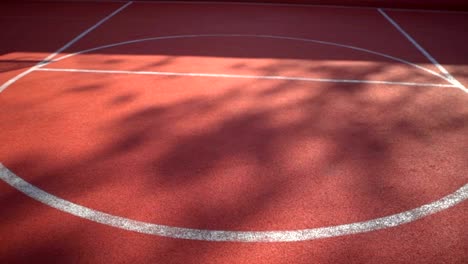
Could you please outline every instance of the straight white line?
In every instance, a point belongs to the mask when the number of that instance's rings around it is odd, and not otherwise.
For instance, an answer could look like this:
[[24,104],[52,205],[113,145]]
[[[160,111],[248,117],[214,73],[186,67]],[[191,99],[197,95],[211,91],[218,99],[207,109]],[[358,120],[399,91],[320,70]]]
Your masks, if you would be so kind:
[[55,57],[60,53],[65,50],[95,29],[105,22],[124,9],[132,3],[132,1],[130,1],[107,16],[88,29],[83,32],[79,35],[67,43],[62,47],[55,52],[51,54],[44,59],[40,62],[13,78],[9,80],[0,86],[0,93],[4,90],[9,86],[20,79],[27,75],[33,71],[52,62],[51,59]]
[[441,74],[435,71],[426,68],[421,66],[399,58],[386,54],[379,52],[366,49],[354,46],[331,42],[312,39],[282,36],[272,35],[243,34],[198,34],[196,35],[180,35],[164,36],[145,38],[126,41],[115,43],[80,51],[70,54],[64,55],[60,57],[53,60],[55,62],[72,57],[78,55],[92,52],[103,49],[115,47],[123,45],[138,43],[146,41],[155,41],[173,39],[195,38],[206,37],[246,37],[263,38],[287,40],[308,42],[317,44],[328,45],[360,51],[387,58],[391,60],[397,61],[416,68],[429,73],[442,79],[449,82],[447,78]]
[[455,85],[449,84],[420,83],[408,82],[385,81],[371,80],[338,79],[324,78],[295,77],[285,76],[266,76],[248,75],[226,74],[204,73],[171,72],[147,71],[136,71],[114,70],[81,69],[46,68],[38,68],[37,71],[63,72],[86,73],[111,74],[124,74],[147,75],[176,76],[205,77],[231,78],[254,79],[284,80],[318,82],[348,83],[380,84],[391,85],[420,86],[443,87],[456,87]]
[[378,11],[404,36],[436,67],[447,79],[450,82],[465,92],[468,93],[468,89],[465,87],[448,72],[438,61],[425,50],[422,46],[418,44],[416,40],[411,37],[405,30],[388,15],[385,12],[385,11],[379,8]]
[[382,9],[378,9],[378,10],[393,26],[411,42],[420,52],[436,66],[439,70],[441,72],[449,79],[453,79],[453,78],[443,66],[439,64],[439,62],[434,58],[420,45],[405,31],[388,15]]
[[86,35],[90,33],[90,32],[94,30],[108,20],[120,12],[128,6],[134,2],[130,1],[107,16],[88,29],[83,32],[54,53],[50,55],[46,58],[44,59],[43,63],[40,63],[40,66],[46,65],[46,64],[50,63],[50,60],[57,55],[78,41]]

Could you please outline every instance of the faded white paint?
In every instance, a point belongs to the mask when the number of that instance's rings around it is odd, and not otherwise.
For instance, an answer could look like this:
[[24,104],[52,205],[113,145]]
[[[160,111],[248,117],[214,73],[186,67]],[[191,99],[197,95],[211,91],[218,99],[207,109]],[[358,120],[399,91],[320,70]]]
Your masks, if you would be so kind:
[[106,225],[146,234],[183,239],[213,241],[254,242],[286,242],[310,240],[355,234],[367,232],[399,226],[439,212],[454,206],[468,198],[468,183],[454,192],[438,200],[424,205],[417,208],[396,214],[366,221],[333,226],[298,230],[276,231],[243,231],[209,230],[185,228],[154,224],[130,219],[109,214],[85,207],[60,198],[44,191],[32,185],[16,175],[5,167],[0,162],[0,178],[13,187],[30,197],[47,205],[67,213],[92,221]]

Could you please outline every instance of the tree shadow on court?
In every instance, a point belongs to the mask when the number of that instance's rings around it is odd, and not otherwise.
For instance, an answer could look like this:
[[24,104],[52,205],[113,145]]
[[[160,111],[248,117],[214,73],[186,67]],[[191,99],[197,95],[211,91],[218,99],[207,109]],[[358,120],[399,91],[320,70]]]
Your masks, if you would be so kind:
[[[459,90],[387,85],[319,83],[278,80],[195,81],[185,77],[159,77],[149,83],[128,82],[128,90],[113,85],[129,80],[116,76],[78,75],[64,84],[48,79],[35,87],[46,94],[27,89],[28,99],[2,94],[0,117],[0,162],[32,184],[59,197],[108,213],[143,221],[174,226],[222,230],[284,230],[320,227],[367,220],[411,209],[448,194],[467,182],[468,117],[467,98]],[[380,249],[372,239],[366,240],[362,235],[286,244],[252,244],[201,242],[154,237],[106,227],[94,233],[96,224],[58,213],[47,219],[52,209],[33,201],[2,183],[1,188],[11,190],[0,194],[0,245],[0,263],[41,261],[46,262],[113,262],[134,258],[136,263],[226,263],[246,259],[254,263],[303,263],[396,262],[401,256],[375,256]],[[153,70],[191,72],[213,69],[219,73],[271,76],[287,76],[396,81],[431,82],[438,80],[379,56],[336,47],[291,40],[247,37],[223,38],[208,37],[148,42],[101,50],[70,59],[82,60],[83,65],[106,69],[141,71]],[[110,20],[66,51],[73,52],[114,42],[154,36],[235,33],[278,35],[321,40],[378,51],[424,65],[428,63],[390,24],[373,11],[351,14],[348,10],[337,11],[341,18],[299,7],[266,8],[262,6],[232,7],[199,5],[191,9],[163,4],[157,11],[141,8],[142,16]],[[50,54],[92,24],[80,22],[56,2],[47,19],[27,18],[28,23],[17,22],[18,28],[5,28],[1,46],[0,74],[28,68],[38,62],[26,58],[46,57],[37,52]],[[430,23],[422,16],[421,34],[415,38],[457,77],[468,79],[466,43],[458,39],[465,31],[466,15],[457,15],[457,19],[448,23]],[[386,235],[379,239],[404,244],[409,257],[418,246],[418,234],[410,233],[403,238]],[[435,254],[447,255],[452,244],[440,244],[441,251],[435,250],[427,262],[438,262]],[[451,25],[445,37],[437,38],[433,27]],[[20,7],[30,15],[44,9]],[[466,246],[466,239],[453,238],[452,243]],[[434,240],[448,235],[428,231]],[[450,226],[460,233],[467,233],[464,226]],[[18,52],[32,56],[7,59]],[[83,86],[79,80],[89,78]],[[161,87],[164,82],[175,84]]]
[[[83,116],[80,122],[91,129],[80,136],[90,142],[79,151],[72,146],[26,146],[2,160],[7,167],[33,184],[60,197],[86,206],[92,197],[100,197],[88,207],[128,218],[166,225],[219,230],[281,230],[310,228],[362,221],[408,210],[447,194],[466,182],[466,177],[459,172],[468,169],[464,159],[468,145],[466,138],[468,119],[467,100],[458,90],[385,85],[314,83],[292,81],[246,80],[233,82],[187,81],[187,77],[165,77],[152,84],[109,92],[113,83],[104,78],[95,81],[95,85],[72,86],[50,94],[49,99],[37,97],[28,101],[30,115],[11,125],[17,128],[20,137],[29,135],[21,123],[30,120],[47,107],[59,106],[70,96],[79,95],[90,100],[82,108],[90,107],[94,98],[105,107],[107,119],[100,123],[86,122],[91,117]],[[220,262],[229,261],[234,246],[227,243],[214,244],[167,239],[163,245],[157,245],[145,258],[171,261],[175,257],[188,263],[198,263],[215,256]],[[26,251],[28,257],[55,256],[43,248],[55,249],[52,245],[32,243]],[[354,247],[329,258],[338,262],[349,256],[365,258],[361,251],[362,244],[356,243]],[[276,75],[292,65],[272,63],[269,67],[255,68],[260,75]],[[365,79],[383,74],[389,69],[383,64],[372,71],[352,71],[356,78]],[[28,215],[25,208],[8,205],[9,219]],[[309,68],[331,76],[342,73],[336,68]],[[157,82],[171,82],[185,86],[168,90]],[[264,247],[262,252],[279,256],[276,245]],[[14,205],[15,198],[3,195],[1,200]],[[252,256],[247,245],[241,245],[243,255]],[[245,68],[251,66],[234,64],[232,68]],[[71,117],[67,111],[63,116],[64,120]],[[435,190],[433,182],[442,182]],[[24,102],[18,102],[18,108],[25,106]],[[444,180],[449,177],[453,180],[449,184]],[[61,250],[66,255],[75,253]]]
[[[75,263],[80,257],[80,250],[76,243],[74,243],[73,238],[79,237],[75,230],[68,230],[58,234],[51,232],[50,227],[43,226],[44,229],[31,231],[28,235],[29,237],[21,240],[15,239],[9,239],[2,243],[4,245],[1,251],[0,261],[3,263],[31,263],[32,260],[36,260],[42,262],[58,262]],[[40,236],[39,240],[36,238]],[[18,237],[22,238],[19,234]]]

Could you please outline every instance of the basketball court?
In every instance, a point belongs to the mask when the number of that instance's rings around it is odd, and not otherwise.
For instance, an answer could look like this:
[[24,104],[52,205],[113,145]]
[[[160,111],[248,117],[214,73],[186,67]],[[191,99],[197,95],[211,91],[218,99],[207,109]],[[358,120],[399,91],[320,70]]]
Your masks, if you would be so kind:
[[468,259],[468,158],[468,58],[467,39],[468,11],[405,6],[318,5],[301,3],[170,2],[166,1],[42,1],[38,2],[7,2],[0,5],[0,25],[2,32],[0,62],[0,262],[4,263],[56,262],[119,263],[461,263]]

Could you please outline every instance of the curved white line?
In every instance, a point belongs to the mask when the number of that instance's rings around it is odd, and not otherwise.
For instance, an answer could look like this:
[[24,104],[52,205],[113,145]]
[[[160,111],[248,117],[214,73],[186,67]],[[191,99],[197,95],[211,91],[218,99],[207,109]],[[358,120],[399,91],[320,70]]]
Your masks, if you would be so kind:
[[41,61],[35,65],[28,69],[17,75],[0,86],[0,92],[1,92],[14,83],[20,79],[24,77],[35,70],[40,68],[52,62],[52,59],[75,43],[107,21],[120,12],[133,3],[131,0],[104,18],[102,19],[92,26],[84,31],[59,49],[53,53],[49,55]]
[[[468,198],[468,184],[448,195],[436,201],[405,212],[367,221],[326,227],[298,230],[276,231],[231,231],[194,229],[168,226],[149,223],[134,220],[109,214],[88,208],[57,197],[32,185],[10,171],[0,163],[0,179],[32,198],[52,207],[79,217],[110,226],[146,234],[175,238],[211,241],[256,242],[285,242],[309,240],[361,233],[398,226],[444,210],[454,206]],[[259,35],[234,35],[193,35],[175,36],[143,39],[112,44],[67,55],[60,58],[58,60],[99,49],[149,40],[188,37],[211,36],[244,36],[300,40],[354,49],[386,57],[418,68],[440,77],[447,81],[444,77],[433,71],[407,61],[381,53],[351,46],[328,42],[296,38]],[[19,74],[2,85],[0,91],[1,92],[12,84],[41,66],[42,62]]]
[[47,205],[62,211],[91,221],[127,230],[146,234],[183,239],[211,241],[252,242],[289,242],[309,240],[347,235],[368,232],[402,225],[436,213],[452,207],[468,198],[468,183],[454,192],[438,200],[424,205],[417,208],[396,214],[366,221],[334,226],[298,230],[276,231],[236,231],[208,230],[176,227],[154,224],[130,219],[109,214],[79,205],[60,198],[44,191],[32,185],[16,175],[0,163],[0,178],[11,186],[30,197]]
[[379,7],[378,12],[385,17],[385,19],[397,29],[404,37],[424,55],[447,79],[451,83],[455,85],[464,92],[468,93],[468,89],[461,83],[452,75],[427,51],[410,35],[394,20],[382,9]]
[[87,53],[98,50],[108,48],[124,45],[137,43],[147,41],[165,40],[170,39],[186,38],[209,37],[242,37],[265,38],[300,41],[320,44],[340,47],[359,51],[383,57],[414,67],[427,72],[444,80],[451,84],[451,80],[440,74],[434,71],[411,62],[389,55],[379,52],[354,46],[325,41],[311,39],[270,35],[239,34],[199,34],[195,35],[179,35],[145,38],[109,44],[77,52],[62,56],[52,61],[52,62],[56,62],[77,55]]

